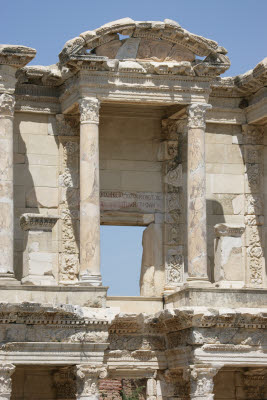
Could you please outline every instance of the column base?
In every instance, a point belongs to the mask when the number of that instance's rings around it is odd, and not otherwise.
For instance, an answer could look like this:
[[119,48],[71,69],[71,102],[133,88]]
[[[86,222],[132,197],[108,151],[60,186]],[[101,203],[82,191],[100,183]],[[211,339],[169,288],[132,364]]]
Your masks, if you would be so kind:
[[20,281],[19,281],[15,278],[14,274],[10,273],[0,273],[0,286],[3,285],[7,286],[12,285],[20,285]]
[[102,279],[101,275],[95,275],[83,274],[85,275],[80,275],[79,280],[79,282],[75,284],[77,285],[82,286],[102,286]]

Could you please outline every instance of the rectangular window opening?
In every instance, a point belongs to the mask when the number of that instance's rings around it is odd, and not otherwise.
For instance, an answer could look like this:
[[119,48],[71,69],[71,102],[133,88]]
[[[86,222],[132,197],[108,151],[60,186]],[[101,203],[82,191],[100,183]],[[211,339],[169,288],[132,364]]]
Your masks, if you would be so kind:
[[101,225],[100,230],[101,256],[101,272],[103,284],[105,286],[109,286],[108,296],[139,296],[140,292],[139,283],[142,259],[142,254],[143,250],[142,245],[142,240],[143,232],[146,227],[142,226],[121,226]]

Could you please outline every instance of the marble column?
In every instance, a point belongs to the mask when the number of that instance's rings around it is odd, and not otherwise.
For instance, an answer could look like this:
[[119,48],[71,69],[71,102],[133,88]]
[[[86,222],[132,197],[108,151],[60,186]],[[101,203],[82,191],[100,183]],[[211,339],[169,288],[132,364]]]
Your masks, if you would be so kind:
[[76,365],[76,375],[77,379],[76,380],[77,389],[76,400],[99,400],[99,387],[98,382],[99,378],[103,379],[107,377],[107,371],[105,367],[90,365]]
[[102,283],[100,271],[100,205],[99,182],[99,112],[100,104],[98,100],[94,98],[82,98],[79,103],[80,111],[80,265],[79,280],[81,284],[84,283],[96,286],[100,286]]
[[15,100],[13,95],[5,93],[1,93],[0,96],[0,210],[1,208],[0,217],[0,280],[14,279],[13,258],[14,218],[13,195],[13,121]]
[[205,162],[205,114],[207,109],[212,107],[207,104],[192,104],[187,108],[188,120],[188,145],[187,162],[188,166],[187,179],[187,207],[188,211],[187,216],[188,238],[188,277],[187,281],[196,284],[209,283],[207,271],[207,249],[206,204],[206,185]]
[[12,384],[12,379],[11,377],[15,370],[15,366],[12,364],[7,364],[9,363],[5,364],[2,364],[0,368],[0,400],[8,400],[11,398]]

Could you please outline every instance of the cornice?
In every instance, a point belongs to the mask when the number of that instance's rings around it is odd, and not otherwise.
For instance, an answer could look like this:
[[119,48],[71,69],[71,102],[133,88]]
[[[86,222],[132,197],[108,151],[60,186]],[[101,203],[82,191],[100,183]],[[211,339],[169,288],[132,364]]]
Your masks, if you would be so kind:
[[24,46],[14,45],[7,45],[3,44],[1,45],[0,46],[0,65],[7,65],[12,66],[18,68],[24,67],[27,64],[34,58],[36,54],[36,50],[32,48]]

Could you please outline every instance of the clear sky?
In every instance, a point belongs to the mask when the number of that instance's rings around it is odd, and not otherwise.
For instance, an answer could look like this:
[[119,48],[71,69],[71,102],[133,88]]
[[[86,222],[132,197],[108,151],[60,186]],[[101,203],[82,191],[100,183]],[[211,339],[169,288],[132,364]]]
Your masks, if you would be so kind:
[[[108,22],[125,17],[130,17],[136,20],[163,20],[167,18],[175,20],[184,28],[196,34],[215,40],[227,49],[232,65],[225,75],[231,76],[246,72],[267,56],[267,0],[132,0],[44,0],[0,0],[1,17],[0,32],[0,43],[19,44],[34,47],[37,51],[37,55],[31,64],[38,64],[47,65],[57,63],[57,56],[66,41],[85,31],[94,29]],[[142,228],[123,228],[101,227],[102,249],[102,267],[104,284],[110,286],[109,294],[116,295],[139,295],[138,285],[142,251],[141,244]]]

